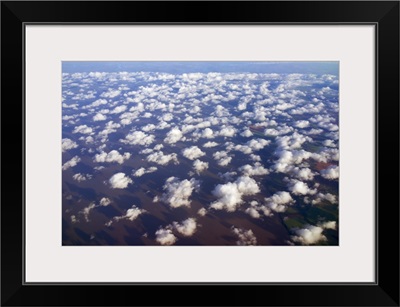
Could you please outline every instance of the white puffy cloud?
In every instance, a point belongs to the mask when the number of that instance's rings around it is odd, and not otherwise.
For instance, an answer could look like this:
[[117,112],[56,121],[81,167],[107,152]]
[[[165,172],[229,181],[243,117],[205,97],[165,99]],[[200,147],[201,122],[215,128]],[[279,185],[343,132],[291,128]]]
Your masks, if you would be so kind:
[[331,147],[336,147],[335,142],[333,140],[327,139],[329,140],[325,140],[323,143],[324,146]]
[[194,160],[205,155],[205,154],[199,147],[195,146],[192,146],[183,150],[182,151],[183,156],[191,160]]
[[142,145],[147,146],[153,143],[155,138],[155,136],[153,135],[149,135],[141,131],[135,131],[131,133],[130,133],[127,135],[126,135],[125,139],[123,139],[119,140],[123,143],[131,145]]
[[249,137],[253,136],[253,133],[249,130],[251,129],[246,129],[241,133],[239,134],[244,137]]
[[97,107],[101,105],[104,105],[108,103],[106,99],[99,99],[90,104],[84,107],[83,108],[85,109],[93,107]]
[[201,216],[205,216],[207,214],[207,210],[204,208],[202,208],[198,210],[197,213],[197,214]]
[[331,180],[338,179],[339,177],[339,167],[337,166],[331,166],[326,169],[321,170],[320,173],[323,178]]
[[103,121],[107,119],[107,116],[104,115],[100,113],[98,113],[94,116],[93,117],[93,121]]
[[210,207],[217,210],[225,210],[229,212],[235,211],[239,205],[243,203],[242,197],[246,195],[253,195],[259,193],[260,190],[255,180],[249,177],[245,176],[241,176],[234,182],[229,182],[225,184],[218,184],[211,193],[219,199],[212,203]]
[[192,178],[191,180],[183,179],[185,180],[180,181],[179,178],[173,177],[169,177],[166,181],[163,187],[164,192],[161,197],[155,199],[155,201],[159,200],[167,204],[172,208],[176,208],[178,207],[185,206],[190,207],[191,201],[189,198],[194,190],[197,191],[200,186],[200,182]]
[[124,161],[129,159],[131,155],[132,154],[128,153],[127,152],[122,155],[116,150],[113,150],[108,153],[104,152],[99,153],[101,154],[96,154],[94,158],[94,162],[102,163],[107,162],[109,163],[116,162],[120,164],[123,164]]
[[313,190],[309,188],[309,186],[305,183],[301,181],[294,179],[293,179],[289,182],[289,186],[288,187],[291,192],[296,195],[305,195],[309,194],[312,195],[316,193],[317,192],[316,189]]
[[311,203],[313,205],[318,204],[325,200],[333,204],[337,204],[338,202],[337,197],[334,195],[330,193],[322,194],[324,193],[318,193],[313,200],[310,200],[308,199],[307,203]]
[[240,102],[237,107],[237,109],[241,111],[246,109],[247,107],[247,106],[246,102]]
[[208,169],[209,165],[209,163],[208,162],[204,162],[197,159],[193,163],[193,168],[196,172],[198,174],[202,172],[207,169]]
[[141,116],[144,118],[151,118],[153,115],[151,113],[147,112],[146,112]]
[[209,128],[206,128],[202,131],[201,136],[202,138],[206,138],[211,139],[215,137],[213,130]]
[[173,118],[173,114],[169,113],[165,113],[167,114],[163,114],[161,118],[162,120],[167,122],[172,120]]
[[144,126],[140,129],[145,132],[149,132],[155,130],[156,128],[157,127],[153,124],[148,124]]
[[160,149],[164,148],[164,145],[162,144],[158,144],[154,146],[154,150],[157,151],[162,150]]
[[138,208],[135,206],[131,206],[133,207],[127,210],[125,215],[116,218],[117,220],[122,219],[127,219],[131,221],[135,220],[139,215],[147,211]]
[[135,171],[134,171],[132,175],[136,177],[140,177],[144,175],[145,174],[152,173],[156,171],[157,171],[157,167],[150,167],[147,169],[146,169],[142,167],[143,168],[140,168]]
[[234,127],[230,126],[222,126],[221,130],[218,133],[219,136],[230,137],[231,137],[235,136],[236,132],[236,129]]
[[113,189],[123,189],[127,187],[131,182],[132,184],[132,180],[123,173],[116,173],[109,179],[109,183]]
[[305,167],[301,169],[293,165],[301,164],[305,160],[311,158],[315,160],[319,161],[324,158],[319,154],[313,153],[308,152],[302,149],[303,150],[284,150],[276,151],[275,154],[278,158],[275,162],[272,168],[277,172],[290,173],[294,176],[298,177],[299,179],[310,180],[313,178],[314,174],[309,170]]
[[[137,112],[129,113],[131,112],[126,112],[122,114],[118,117],[121,119],[120,123],[125,126],[125,125],[129,125],[139,117],[139,113]],[[141,130],[145,131],[144,129]]]
[[289,136],[285,136],[277,137],[276,141],[276,145],[277,143],[279,149],[283,150],[287,150],[301,148],[302,144],[306,142],[307,141],[311,142],[313,140],[309,137],[295,132],[293,134]]
[[293,127],[291,127],[284,125],[285,126],[281,126],[274,128],[268,128],[264,130],[264,134],[267,136],[277,136],[287,134],[293,131]]
[[301,168],[295,167],[291,170],[291,174],[297,178],[301,180],[313,180],[314,176],[314,173],[308,168]]
[[142,168],[137,169],[132,175],[136,177],[140,177],[144,175],[146,172],[145,168],[142,167]]
[[150,148],[147,148],[142,150],[138,153],[142,154],[146,154],[144,155],[152,153],[154,150]]
[[149,155],[146,159],[148,162],[152,162],[156,163],[160,165],[166,165],[172,162],[175,164],[179,164],[179,162],[177,158],[177,153],[165,154],[161,151],[159,151]]
[[146,210],[142,209],[139,208],[134,205],[132,207],[128,209],[124,215],[112,217],[114,218],[105,224],[107,227],[111,226],[113,222],[117,222],[121,220],[127,220],[132,221],[136,220],[139,216],[140,215],[147,212]]
[[213,154],[214,159],[217,161],[218,165],[222,166],[226,166],[227,165],[231,162],[232,158],[233,157],[228,156],[227,152],[223,151],[218,151]]
[[203,145],[203,147],[207,148],[211,148],[219,145],[217,144],[219,143],[214,142],[210,142],[212,141],[208,142]]
[[324,131],[321,129],[317,129],[314,128],[310,129],[310,130],[306,132],[306,134],[311,135],[317,135],[322,133]]
[[298,120],[300,121],[296,121],[294,125],[295,127],[300,128],[305,128],[309,126],[310,125],[309,121],[305,120]]
[[114,121],[110,121],[106,123],[105,127],[99,134],[100,138],[101,136],[106,142],[108,134],[114,133],[117,132],[116,128],[120,128],[121,126],[120,124],[116,123],[112,122]]
[[166,137],[164,140],[164,142],[169,144],[173,144],[177,142],[182,139],[183,135],[183,134],[178,127],[174,127],[168,132]]
[[120,106],[118,106],[113,109],[110,113],[113,114],[118,114],[123,112],[126,111],[127,107],[128,106],[122,105]]
[[91,221],[89,219],[90,212],[95,208],[95,204],[93,203],[90,204],[81,211],[78,213],[83,214],[84,217],[86,221],[87,222]]
[[335,230],[336,228],[336,221],[329,221],[321,223],[320,222],[319,226],[325,229],[331,229]]
[[218,105],[215,107],[215,111],[212,114],[219,117],[229,116],[229,111],[224,107],[220,105]]
[[104,207],[109,205],[110,203],[111,205],[111,200],[109,198],[105,197],[103,197],[100,201],[100,206],[104,206]]
[[176,236],[173,234],[171,229],[166,229],[160,228],[162,229],[157,230],[155,234],[156,236],[156,240],[159,244],[164,245],[173,245],[177,240]]
[[73,175],[73,179],[79,182],[80,182],[88,180],[92,178],[92,175],[88,174],[84,174],[78,173]]
[[264,175],[269,174],[269,173],[268,169],[264,168],[259,162],[257,162],[252,166],[248,164],[241,167],[238,170],[244,174],[242,175],[251,176],[260,176]]
[[252,150],[256,151],[262,149],[266,146],[270,144],[270,141],[268,140],[262,139],[258,138],[260,139],[253,139],[247,142],[246,145],[250,147]]
[[72,133],[91,134],[93,131],[94,130],[86,125],[79,125],[81,126],[76,126],[73,131]]
[[322,233],[324,228],[320,227],[311,225],[308,225],[304,228],[300,229],[296,229],[294,230],[295,236],[291,237],[292,241],[300,243],[303,245],[306,245],[315,244],[321,241],[326,241],[327,239]]
[[256,218],[260,218],[261,216],[258,211],[254,208],[252,207],[250,207],[246,209],[245,212],[251,216],[251,217]]
[[184,236],[188,236],[187,237],[191,236],[196,232],[197,226],[196,220],[193,218],[188,218],[180,223],[174,222],[173,221],[173,225],[174,229]]
[[323,235],[323,230],[326,229],[336,229],[336,222],[334,221],[331,221],[322,223],[318,226],[310,225],[306,225],[304,228],[300,229],[294,229],[295,236],[291,237],[292,241],[297,242],[303,245],[317,244],[318,243],[322,241],[327,241],[327,239],[325,235]]
[[100,96],[106,98],[114,98],[120,95],[121,93],[122,92],[118,90],[108,89],[108,91],[107,92],[103,92]]
[[235,177],[237,174],[238,173],[233,171],[231,172],[219,173],[218,175],[226,182],[232,181]]
[[255,162],[259,162],[261,161],[261,157],[259,155],[251,154],[249,155],[251,160]]
[[232,227],[232,231],[237,237],[237,245],[242,246],[253,245],[257,245],[257,240],[252,230],[251,229],[247,230],[240,228]]
[[78,147],[77,143],[68,138],[64,138],[63,140],[62,138],[62,152],[64,152],[68,150],[73,149]]
[[294,201],[289,193],[285,191],[280,191],[268,198],[265,198],[266,204],[267,207],[276,212],[282,212],[286,211],[288,205],[290,205],[294,203],[296,201]]
[[94,142],[94,138],[92,136],[88,136],[84,138],[86,144],[89,144]]
[[72,159],[63,164],[62,169],[62,170],[66,170],[77,165],[77,163],[81,161],[81,160],[78,156],[74,156]]

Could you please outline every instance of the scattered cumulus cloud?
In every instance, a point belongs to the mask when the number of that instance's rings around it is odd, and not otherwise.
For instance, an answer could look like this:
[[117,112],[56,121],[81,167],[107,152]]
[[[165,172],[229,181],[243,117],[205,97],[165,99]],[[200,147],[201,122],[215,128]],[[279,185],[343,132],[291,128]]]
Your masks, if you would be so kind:
[[323,178],[331,180],[338,179],[339,177],[339,167],[337,166],[331,166],[326,169],[321,170],[320,173]]
[[231,162],[232,158],[231,156],[228,156],[228,153],[224,151],[218,151],[213,154],[214,159],[217,161],[217,162],[219,166],[226,166]]
[[155,136],[153,135],[149,135],[141,131],[135,131],[131,133],[130,133],[127,135],[126,135],[125,139],[121,139],[120,141],[125,144],[134,145],[142,145],[147,146],[153,143],[155,138]]
[[250,177],[253,176],[260,176],[269,174],[269,171],[262,165],[258,162],[255,162],[253,166],[252,166],[248,164],[243,166],[238,169],[242,174]]
[[236,244],[240,246],[257,245],[257,239],[251,229],[248,229],[248,230],[240,228],[232,227],[232,233],[237,237],[237,241]]
[[276,212],[282,212],[286,211],[288,205],[290,205],[294,203],[295,202],[289,193],[285,191],[280,191],[270,196],[272,197],[265,198],[266,204],[267,207]]
[[100,206],[104,206],[103,207],[110,205],[108,204],[111,204],[111,200],[109,198],[105,197],[103,197],[100,201]]
[[309,121],[305,120],[298,120],[300,121],[296,121],[294,125],[295,127],[300,128],[305,128],[309,126],[310,125]]
[[248,195],[254,195],[260,192],[260,188],[255,180],[249,177],[245,176],[241,176],[234,182],[229,182],[225,184],[218,184],[211,193],[219,199],[210,205],[211,208],[218,210],[225,210],[229,212],[235,211],[239,205],[243,203],[242,197]]
[[200,208],[197,212],[197,214],[201,216],[205,216],[207,214],[207,210],[203,207],[204,208]]
[[93,131],[94,130],[86,125],[81,125],[76,127],[75,127],[72,133],[91,134]]
[[93,121],[103,121],[107,119],[107,116],[104,115],[100,113],[98,113],[94,116],[93,117]]
[[173,128],[168,132],[166,137],[164,140],[165,143],[170,144],[174,144],[177,142],[182,139],[183,135],[179,128],[175,127],[176,128]]
[[126,112],[127,106],[123,105],[122,106],[118,106],[113,109],[110,113],[113,114],[118,114],[124,112],[125,110]]
[[157,171],[157,167],[150,167],[146,169],[142,167],[140,168],[135,171],[134,170],[132,175],[136,177],[140,177],[144,175],[145,174],[152,173],[156,171]]
[[173,222],[173,225],[174,229],[184,236],[189,237],[193,235],[196,232],[197,228],[197,223],[195,219],[193,218],[188,218],[180,223],[176,222]]
[[295,235],[291,237],[291,238],[293,242],[297,242],[303,245],[308,245],[315,244],[321,241],[325,241],[327,240],[326,236],[322,234],[324,229],[322,227],[310,225],[308,225],[304,228],[300,229],[294,229],[294,231]]
[[123,164],[125,160],[127,160],[130,158],[131,154],[126,152],[122,156],[117,150],[113,150],[108,153],[104,152],[103,152],[99,154],[96,154],[94,158],[94,162],[102,163],[109,162],[107,163],[111,163],[115,162],[119,164]]
[[292,241],[299,243],[303,245],[307,245],[316,244],[320,242],[327,241],[326,237],[323,233],[324,229],[336,229],[336,221],[329,221],[321,223],[317,226],[311,225],[307,225],[303,228],[298,228],[292,229],[295,235],[291,237]]
[[169,177],[166,181],[163,187],[164,192],[160,197],[155,199],[155,201],[160,201],[168,204],[171,208],[175,208],[183,206],[190,207],[191,202],[190,198],[193,192],[198,190],[200,186],[200,182],[194,179],[186,180],[188,179],[181,180],[175,177]]
[[109,183],[112,189],[123,189],[127,188],[127,186],[133,182],[132,180],[123,173],[120,172],[115,174],[109,179]]
[[316,189],[310,189],[307,183],[294,179],[293,179],[289,182],[289,186],[288,187],[291,192],[296,195],[305,195],[310,194],[312,195],[316,193],[317,192]]
[[219,136],[230,137],[236,136],[235,135],[237,131],[234,127],[230,126],[223,126],[219,132],[218,133]]
[[205,155],[205,154],[199,147],[195,146],[192,146],[183,150],[182,151],[183,156],[191,160],[194,160],[201,157]]
[[133,205],[132,207],[128,209],[124,215],[118,216],[113,217],[110,221],[106,223],[106,226],[110,226],[115,222],[119,222],[117,221],[124,220],[133,221],[137,219],[140,215],[147,212],[146,210],[138,208],[137,206]]
[[74,156],[73,158],[62,165],[62,170],[66,170],[77,165],[81,160],[82,159],[77,156]]
[[206,142],[203,146],[203,147],[208,148],[210,148],[218,146],[218,143],[210,141],[211,142]]
[[92,178],[92,175],[88,174],[84,174],[78,173],[76,174],[74,174],[73,177],[74,180],[80,182],[84,181],[89,180]]
[[241,133],[239,134],[244,137],[249,137],[253,136],[253,133],[249,130],[251,129],[246,129]]
[[159,244],[164,245],[173,245],[177,240],[176,236],[173,234],[171,229],[166,229],[160,228],[162,229],[157,230],[155,234],[156,236],[156,240]]
[[179,162],[177,158],[177,153],[165,154],[161,151],[158,151],[147,156],[146,160],[149,162],[153,162],[158,164],[161,165],[166,165],[172,162],[175,164],[179,164]]
[[79,213],[83,215],[86,222],[89,222],[90,221],[89,216],[91,211],[95,208],[95,204],[93,203],[90,204],[81,211]]
[[68,138],[64,138],[63,140],[62,138],[62,152],[64,152],[68,150],[73,149],[78,147],[77,143]]
[[198,174],[204,171],[209,168],[209,164],[208,162],[204,162],[197,159],[193,163],[193,168],[197,174]]

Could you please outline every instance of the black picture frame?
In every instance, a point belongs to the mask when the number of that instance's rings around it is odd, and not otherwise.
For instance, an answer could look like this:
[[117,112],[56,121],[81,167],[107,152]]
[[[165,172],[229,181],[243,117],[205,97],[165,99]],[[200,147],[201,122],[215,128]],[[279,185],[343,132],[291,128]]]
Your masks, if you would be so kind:
[[[1,190],[1,305],[6,306],[124,306],[128,305],[159,306],[177,305],[279,306],[399,306],[399,1],[350,1],[342,2],[320,1],[193,2],[80,1],[2,1],[1,7]],[[377,268],[376,283],[370,284],[261,284],[209,284],[106,284],[25,284],[23,274],[24,186],[24,146],[25,142],[24,115],[24,27],[28,23],[58,24],[145,23],[186,24],[190,23],[239,24],[372,24],[376,26],[376,152],[376,211],[377,239],[376,262]],[[181,293],[189,294],[191,301],[186,301]],[[143,290],[151,292],[155,295],[145,295]]]

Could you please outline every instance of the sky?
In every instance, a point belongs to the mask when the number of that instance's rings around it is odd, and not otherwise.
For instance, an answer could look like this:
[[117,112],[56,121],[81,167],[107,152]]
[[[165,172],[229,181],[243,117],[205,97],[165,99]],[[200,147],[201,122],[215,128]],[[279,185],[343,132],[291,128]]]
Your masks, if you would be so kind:
[[61,141],[63,185],[62,217],[63,221],[62,245],[331,245],[338,245],[339,211],[338,196],[339,164],[339,62],[63,62],[62,95],[62,137]]

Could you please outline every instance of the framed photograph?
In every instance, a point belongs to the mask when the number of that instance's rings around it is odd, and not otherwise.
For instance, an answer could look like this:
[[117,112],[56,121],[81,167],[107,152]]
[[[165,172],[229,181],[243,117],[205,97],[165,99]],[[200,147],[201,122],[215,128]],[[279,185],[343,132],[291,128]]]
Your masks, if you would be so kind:
[[[192,2],[73,2],[1,2],[2,180],[1,231],[1,305],[10,306],[238,305],[243,306],[399,306],[399,1],[330,2],[326,1]],[[188,303],[180,294],[186,291],[194,300]],[[162,292],[157,295],[145,295],[143,290]],[[214,303],[209,297],[221,297]]]

